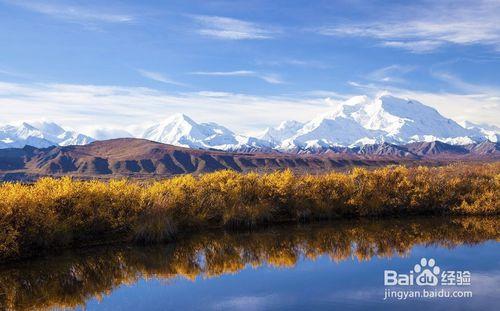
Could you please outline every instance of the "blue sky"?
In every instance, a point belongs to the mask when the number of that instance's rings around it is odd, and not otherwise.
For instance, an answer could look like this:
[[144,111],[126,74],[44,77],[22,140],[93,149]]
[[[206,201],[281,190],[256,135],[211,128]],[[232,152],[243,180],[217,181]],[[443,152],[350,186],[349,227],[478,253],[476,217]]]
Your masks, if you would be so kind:
[[353,95],[372,95],[384,91],[417,99],[438,109],[441,113],[458,121],[466,120],[500,125],[500,1],[492,1],[172,1],[28,1],[0,0],[0,121],[4,123],[43,118],[56,121],[66,126],[88,132],[95,126],[127,127],[155,122],[177,112],[186,113],[198,121],[216,121],[237,131],[260,129],[287,119],[306,120]]

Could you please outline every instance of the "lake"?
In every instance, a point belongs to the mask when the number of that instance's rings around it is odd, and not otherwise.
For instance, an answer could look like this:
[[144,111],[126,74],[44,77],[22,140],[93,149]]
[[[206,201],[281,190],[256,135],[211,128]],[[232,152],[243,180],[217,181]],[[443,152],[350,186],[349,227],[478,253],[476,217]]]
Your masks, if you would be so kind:
[[[50,309],[69,308],[93,310],[328,310],[336,309],[427,310],[497,310],[500,302],[500,217],[462,217],[456,218],[420,217],[405,219],[373,219],[349,220],[293,225],[281,225],[241,232],[209,231],[182,236],[174,243],[151,246],[114,245],[60,252],[30,260],[0,265],[0,309]],[[429,295],[461,295],[467,297],[415,297],[410,295],[423,295],[424,290]],[[413,285],[403,285],[406,276],[415,278]],[[425,271],[431,275],[424,279],[419,278]],[[420,280],[439,284],[416,284]],[[396,279],[399,285],[391,285]]]

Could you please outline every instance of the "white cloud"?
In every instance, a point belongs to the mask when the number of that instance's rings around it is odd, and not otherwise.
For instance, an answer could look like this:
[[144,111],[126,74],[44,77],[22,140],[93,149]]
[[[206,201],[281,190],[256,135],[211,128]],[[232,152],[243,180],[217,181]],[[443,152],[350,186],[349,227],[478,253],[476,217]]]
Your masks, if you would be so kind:
[[417,53],[424,53],[433,51],[444,44],[440,41],[424,40],[417,40],[415,41],[383,41],[382,44],[383,46],[399,48],[405,49]]
[[135,137],[129,131],[117,128],[116,128],[104,126],[98,128],[90,129],[88,132],[89,136],[90,136],[95,139],[100,140],[105,140],[119,137],[120,138],[131,137]]
[[166,118],[175,113],[183,112],[199,122],[217,122],[237,132],[245,132],[264,128],[271,125],[275,125],[286,119],[297,119],[302,122],[311,119],[318,114],[325,112],[332,107],[324,98],[298,95],[282,96],[263,96],[211,91],[180,93],[171,93],[143,87],[132,87],[62,84],[21,84],[0,82],[0,124],[26,120],[35,120],[44,116],[67,127],[89,134],[97,127],[104,126],[115,129],[123,129],[136,134],[137,128],[130,129],[130,125],[143,126]]
[[273,84],[281,84],[285,83],[278,74],[264,74],[257,72],[249,70],[238,70],[236,71],[204,71],[192,72],[191,74],[195,75],[216,76],[227,76],[248,77],[252,77],[260,79],[268,83]]
[[282,307],[285,304],[290,303],[293,301],[292,297],[282,297],[281,295],[271,294],[273,295],[257,296],[237,296],[224,299],[212,305],[212,309],[219,310],[223,309],[238,310],[258,310],[269,309],[273,305],[278,305]]
[[471,286],[475,296],[483,296],[487,298],[489,297],[493,298],[498,296],[499,292],[500,284],[500,271],[486,271],[479,273],[473,273],[472,276]]
[[256,64],[262,66],[292,66],[308,68],[325,69],[333,67],[333,66],[324,62],[319,61],[315,60],[309,60],[289,58],[281,58],[283,59],[271,60],[260,60],[256,61]]
[[213,37],[218,39],[233,40],[260,39],[272,39],[279,31],[273,28],[263,26],[256,23],[226,17],[199,15],[193,15],[192,18],[200,24],[200,28],[196,31],[203,35]]
[[75,22],[95,22],[118,23],[129,23],[135,20],[134,15],[110,12],[101,8],[95,8],[91,9],[81,6],[60,4],[62,3],[48,2],[43,3],[40,1],[24,1],[2,0],[2,2],[17,6],[35,12],[49,16]]
[[167,84],[170,84],[180,86],[187,86],[184,84],[173,80],[167,76],[161,73],[150,71],[140,69],[136,70],[144,77],[155,81],[160,82]]
[[199,75],[218,76],[254,76],[256,73],[254,71],[244,70],[239,70],[235,71],[201,71],[193,72],[190,74]]
[[386,66],[373,71],[365,76],[370,80],[386,83],[403,83],[407,81],[402,76],[416,69],[414,66],[404,65],[394,65]]
[[[479,44],[490,45],[500,52],[500,24],[497,19],[500,14],[500,1],[481,0],[468,3],[452,1],[438,1],[423,7],[411,6],[398,10],[391,15],[379,17],[378,21],[363,23],[334,25],[320,28],[318,32],[324,35],[352,37],[369,37],[379,40],[382,45],[406,49],[418,53],[432,51],[446,44],[457,44],[462,45]],[[406,12],[412,12],[411,16]]]
[[266,74],[258,76],[258,77],[267,82],[271,84],[281,84],[285,83],[278,74]]
[[[0,124],[22,121],[36,120],[43,116],[61,124],[62,126],[90,134],[97,128],[105,127],[114,130],[126,130],[134,134],[144,126],[164,119],[175,113],[183,112],[199,122],[217,122],[237,132],[245,132],[254,131],[292,119],[304,122],[330,110],[335,103],[352,95],[323,90],[276,96],[263,96],[223,92],[214,90],[180,93],[172,93],[144,87],[133,87],[98,85],[17,83],[0,82]],[[387,88],[376,83],[366,84],[351,82],[361,91],[356,93],[373,95],[385,89],[398,96],[404,96],[418,100],[437,109],[441,114],[459,121],[467,120],[476,123],[484,123],[500,126],[498,115],[500,115],[500,93],[497,89],[465,83],[457,78],[447,78],[460,85],[464,91],[458,92],[433,92],[409,90],[393,87]]]
[[2,75],[17,78],[27,79],[31,78],[31,76],[27,74],[12,70],[0,67],[0,75]]

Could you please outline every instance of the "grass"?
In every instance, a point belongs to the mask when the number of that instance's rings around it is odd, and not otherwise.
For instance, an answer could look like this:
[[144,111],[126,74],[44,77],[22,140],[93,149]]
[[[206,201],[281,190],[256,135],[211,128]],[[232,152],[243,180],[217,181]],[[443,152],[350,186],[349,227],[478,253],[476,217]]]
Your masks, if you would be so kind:
[[345,217],[421,214],[446,214],[497,215],[500,211],[498,200],[500,196],[500,163],[471,165],[459,164],[436,168],[423,167],[407,168],[399,166],[370,170],[356,168],[348,173],[329,173],[322,175],[294,175],[291,171],[277,172],[269,174],[242,174],[231,171],[221,171],[196,177],[186,175],[160,181],[138,182],[124,180],[98,181],[81,181],[64,178],[59,179],[43,178],[33,184],[7,183],[0,184],[0,262],[32,255],[40,250],[78,246],[110,239],[129,240],[144,243],[156,242],[173,239],[179,233],[202,227],[247,227],[265,223]]

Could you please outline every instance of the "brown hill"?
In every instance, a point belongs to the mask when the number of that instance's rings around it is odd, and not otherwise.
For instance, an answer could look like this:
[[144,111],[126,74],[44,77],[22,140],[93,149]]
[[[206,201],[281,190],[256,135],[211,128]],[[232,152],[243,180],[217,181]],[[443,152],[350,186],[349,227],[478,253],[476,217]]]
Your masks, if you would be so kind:
[[104,141],[98,141],[87,145],[79,146],[55,147],[40,149],[27,146],[21,149],[6,149],[0,150],[0,172],[4,179],[29,179],[33,177],[49,175],[69,175],[83,177],[117,177],[121,176],[148,177],[161,177],[187,173],[197,174],[225,169],[235,170],[240,172],[253,171],[268,171],[289,168],[299,171],[317,172],[342,167],[357,165],[383,165],[396,162],[395,159],[371,159],[366,157],[348,156],[315,156],[311,155],[301,156],[291,154],[269,153],[235,153],[218,151],[196,150],[158,143],[142,139],[124,138]]
[[452,145],[437,141],[432,142],[419,142],[407,144],[406,147],[411,153],[422,156],[437,155],[444,155],[442,154],[451,155],[464,155],[470,153],[467,149],[462,146]]
[[28,146],[21,149],[0,149],[0,180],[29,180],[44,176],[59,176],[68,175],[83,178],[106,178],[117,177],[156,178],[188,173],[197,174],[225,169],[229,169],[241,172],[255,171],[266,172],[289,168],[299,172],[316,173],[355,166],[379,166],[402,163],[407,164],[417,163],[432,164],[441,164],[439,154],[444,154],[447,160],[467,160],[479,158],[498,159],[498,145],[490,143],[466,148],[453,146],[441,143],[421,143],[404,146],[397,146],[386,144],[351,149],[345,148],[337,152],[333,150],[319,154],[261,153],[225,152],[221,151],[188,149],[135,138],[123,138],[96,142],[81,146],[52,147],[41,149]]

